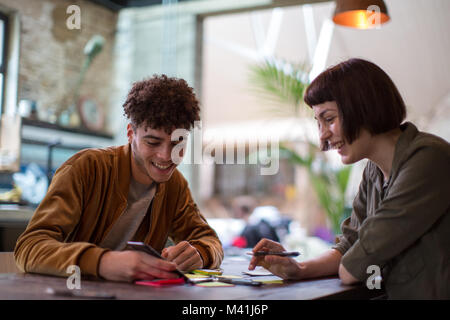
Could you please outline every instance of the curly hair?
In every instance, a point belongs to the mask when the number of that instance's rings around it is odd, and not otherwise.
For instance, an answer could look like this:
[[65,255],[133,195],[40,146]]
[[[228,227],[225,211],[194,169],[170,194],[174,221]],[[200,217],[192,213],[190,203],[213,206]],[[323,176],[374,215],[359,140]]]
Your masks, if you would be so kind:
[[190,130],[194,125],[194,121],[200,120],[200,112],[199,103],[191,87],[187,83],[185,80],[167,76],[163,74],[159,76],[154,74],[152,78],[145,79],[134,83],[123,106],[124,110],[124,115],[129,119],[135,128],[143,124],[147,127],[155,129],[162,129],[169,135],[174,128],[180,128]]

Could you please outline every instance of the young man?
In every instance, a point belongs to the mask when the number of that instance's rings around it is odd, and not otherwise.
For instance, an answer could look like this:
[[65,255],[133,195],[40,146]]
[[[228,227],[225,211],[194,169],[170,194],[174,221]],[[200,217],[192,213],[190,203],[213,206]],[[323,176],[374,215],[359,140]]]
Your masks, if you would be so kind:
[[[130,121],[127,128],[128,145],[98,149],[89,149],[81,151],[68,160],[57,170],[45,197],[35,212],[26,230],[18,239],[15,250],[16,263],[21,270],[28,272],[67,276],[66,269],[71,265],[79,266],[83,275],[117,281],[131,281],[135,279],[171,278],[178,277],[173,271],[178,268],[185,271],[200,268],[214,268],[219,266],[223,257],[223,251],[219,239],[199,211],[192,198],[186,181],[176,167],[179,162],[172,159],[172,151],[179,151],[176,157],[182,156],[182,149],[173,149],[180,141],[172,141],[171,134],[175,129],[190,130],[199,118],[199,106],[193,91],[184,80],[162,76],[154,77],[134,84],[124,104],[124,113]],[[164,261],[139,251],[124,250],[129,240],[146,242],[162,253]],[[169,236],[175,245],[164,248]]]

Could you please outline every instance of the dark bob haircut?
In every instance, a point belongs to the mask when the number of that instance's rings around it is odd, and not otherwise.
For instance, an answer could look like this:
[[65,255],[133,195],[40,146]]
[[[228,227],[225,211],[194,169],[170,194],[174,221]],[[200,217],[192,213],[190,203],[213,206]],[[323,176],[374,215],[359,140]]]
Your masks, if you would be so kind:
[[168,77],[165,75],[154,75],[153,77],[145,80],[134,83],[123,106],[125,115],[131,122],[134,129],[143,124],[145,128],[149,127],[153,129],[162,129],[169,134],[175,129],[185,129],[190,130],[194,126],[194,122],[200,120],[200,112],[199,103],[192,88],[183,79]]
[[[406,116],[406,108],[400,93],[391,79],[382,69],[373,63],[362,59],[352,58],[327,69],[315,78],[305,91],[304,100],[310,107],[330,101],[335,101],[338,109],[344,137],[348,143],[352,143],[358,137],[361,128],[365,128],[373,135],[383,133],[399,127]],[[329,146],[323,146],[323,150],[327,150]]]

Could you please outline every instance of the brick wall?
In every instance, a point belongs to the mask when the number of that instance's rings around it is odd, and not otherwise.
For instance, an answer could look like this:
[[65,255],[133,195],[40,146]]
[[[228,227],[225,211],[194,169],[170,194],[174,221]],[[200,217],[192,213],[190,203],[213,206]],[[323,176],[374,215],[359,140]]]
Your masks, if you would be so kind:
[[[86,44],[93,35],[98,34],[104,37],[106,41],[102,51],[94,60],[86,74],[85,80],[80,90],[81,96],[89,96],[105,109],[106,114],[111,104],[110,98],[113,81],[113,51],[116,25],[118,14],[108,9],[84,0],[0,0],[0,5],[4,8],[12,9],[19,14],[20,24],[20,50],[18,100],[29,99],[37,101],[38,109],[42,116],[46,115],[48,109],[58,109],[67,104],[68,98],[72,96],[74,87],[79,75],[84,58],[83,49]],[[69,5],[79,5],[81,12],[81,29],[68,30],[66,22],[70,15],[65,12]],[[106,124],[105,131],[110,131]]]

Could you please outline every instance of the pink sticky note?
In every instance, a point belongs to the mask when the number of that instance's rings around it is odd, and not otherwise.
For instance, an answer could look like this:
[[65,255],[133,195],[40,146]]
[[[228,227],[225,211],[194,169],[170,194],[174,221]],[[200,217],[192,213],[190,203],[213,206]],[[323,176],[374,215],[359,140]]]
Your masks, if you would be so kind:
[[180,277],[181,278],[171,279],[164,279],[152,280],[148,280],[136,281],[135,284],[142,285],[157,287],[165,286],[170,285],[184,284],[185,282],[185,280],[184,279]]

